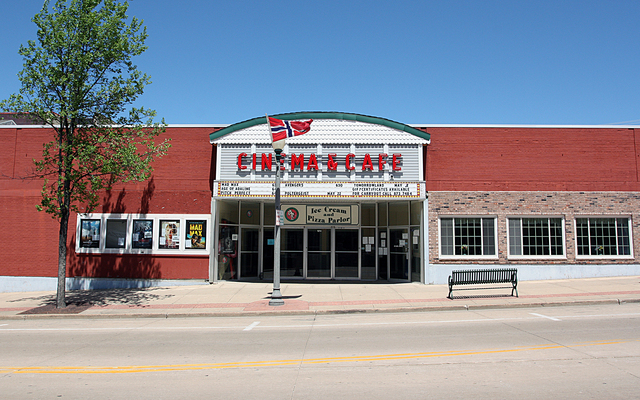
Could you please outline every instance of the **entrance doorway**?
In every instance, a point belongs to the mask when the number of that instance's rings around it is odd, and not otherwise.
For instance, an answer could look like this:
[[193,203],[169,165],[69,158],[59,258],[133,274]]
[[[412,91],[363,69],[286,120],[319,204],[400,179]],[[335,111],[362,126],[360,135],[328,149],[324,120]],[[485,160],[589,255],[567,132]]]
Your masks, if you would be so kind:
[[[318,279],[357,279],[361,278],[359,260],[359,229],[345,229],[333,227],[308,228],[282,228],[281,233],[281,251],[280,266],[282,279],[299,279],[303,278]],[[264,279],[273,279],[273,264],[274,234],[272,229],[265,229],[263,239],[263,259],[262,270]],[[369,269],[375,271],[375,265],[366,267]]]
[[409,249],[410,245],[409,228],[390,228],[389,231],[389,279],[396,280],[409,280]]
[[307,239],[306,272],[306,278],[331,279],[358,279],[360,276],[359,259],[359,229],[345,229],[333,227],[319,228],[315,228],[307,227],[306,232]]

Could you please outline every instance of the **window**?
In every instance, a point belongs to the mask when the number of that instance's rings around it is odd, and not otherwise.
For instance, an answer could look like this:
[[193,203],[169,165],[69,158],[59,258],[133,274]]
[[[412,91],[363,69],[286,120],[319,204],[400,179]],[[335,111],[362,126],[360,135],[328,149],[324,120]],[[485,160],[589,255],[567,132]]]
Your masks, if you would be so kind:
[[462,257],[468,257],[485,256],[494,258],[496,255],[496,225],[494,216],[485,218],[440,218],[440,229],[441,256]]
[[630,237],[630,218],[576,218],[576,238],[577,256],[631,256]]
[[564,239],[563,218],[508,218],[509,256],[538,257],[564,257]]

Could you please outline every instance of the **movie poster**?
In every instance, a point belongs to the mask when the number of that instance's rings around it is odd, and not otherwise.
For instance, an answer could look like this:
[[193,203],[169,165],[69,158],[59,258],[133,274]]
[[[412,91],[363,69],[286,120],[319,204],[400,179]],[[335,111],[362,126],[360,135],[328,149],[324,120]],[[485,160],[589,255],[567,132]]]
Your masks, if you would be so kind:
[[172,220],[160,220],[159,245],[159,249],[179,249],[180,239],[180,221]]
[[206,221],[202,220],[186,220],[186,231],[185,248],[190,249],[206,249]]
[[99,248],[100,244],[100,220],[85,219],[81,221],[81,234],[80,247],[85,248]]
[[153,220],[134,220],[133,223],[132,244],[132,248],[139,248],[150,249],[152,248],[153,226]]

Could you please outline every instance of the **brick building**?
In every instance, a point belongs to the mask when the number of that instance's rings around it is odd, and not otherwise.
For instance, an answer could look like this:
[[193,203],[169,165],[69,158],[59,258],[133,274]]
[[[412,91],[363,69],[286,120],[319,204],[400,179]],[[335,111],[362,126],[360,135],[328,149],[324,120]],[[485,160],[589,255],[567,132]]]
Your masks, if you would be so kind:
[[[342,113],[295,113],[275,116],[282,119],[314,119],[310,133],[287,140],[283,170],[282,201],[286,216],[282,232],[281,279],[389,280],[395,282],[445,283],[452,269],[500,265],[517,265],[520,280],[629,275],[640,274],[637,256],[639,198],[637,128],[632,126],[461,126],[406,125],[381,118]],[[270,280],[273,272],[273,237],[275,217],[272,189],[276,165],[264,116],[232,125],[169,126],[163,136],[173,139],[169,154],[154,164],[155,172],[148,182],[122,185],[102,194],[102,204],[91,214],[73,215],[70,223],[68,265],[69,288],[92,288],[214,282],[218,280]],[[57,221],[35,210],[43,183],[28,178],[45,142],[51,141],[51,129],[18,121],[16,125],[0,124],[0,190],[2,219],[13,233],[5,232],[4,260],[0,265],[0,291],[54,289],[57,272]]]

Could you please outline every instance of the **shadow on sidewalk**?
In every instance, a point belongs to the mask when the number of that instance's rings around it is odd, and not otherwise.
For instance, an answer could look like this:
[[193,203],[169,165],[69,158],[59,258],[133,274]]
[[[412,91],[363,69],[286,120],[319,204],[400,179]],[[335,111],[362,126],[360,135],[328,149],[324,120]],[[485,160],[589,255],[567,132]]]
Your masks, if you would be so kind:
[[103,306],[117,304],[136,306],[143,306],[151,302],[165,299],[175,296],[168,293],[162,293],[168,288],[156,287],[151,288],[120,289],[98,290],[68,291],[66,297],[67,308],[63,309],[56,309],[56,294],[34,297],[29,297],[13,300],[10,302],[19,303],[23,301],[37,302],[41,305],[19,314],[77,314],[93,306]]

